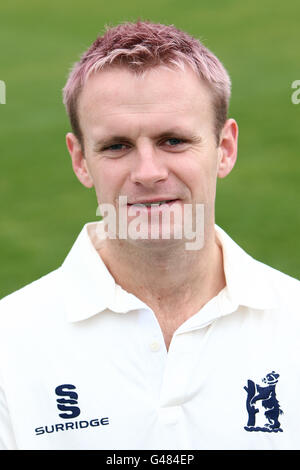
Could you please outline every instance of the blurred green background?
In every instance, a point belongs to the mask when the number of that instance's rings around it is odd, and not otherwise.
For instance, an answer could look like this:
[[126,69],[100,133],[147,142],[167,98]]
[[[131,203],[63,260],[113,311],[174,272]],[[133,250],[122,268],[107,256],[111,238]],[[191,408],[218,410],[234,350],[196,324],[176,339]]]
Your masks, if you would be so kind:
[[291,104],[292,82],[300,78],[300,63],[299,26],[300,4],[298,0],[275,1],[267,0],[253,0],[249,2],[234,0],[206,0],[202,1],[154,0],[147,2],[136,0],[95,1],[53,0],[49,2],[12,0],[0,2],[0,80],[6,81],[6,105],[0,104],[0,145],[1,167],[0,177],[1,205],[0,254],[0,298],[56,268],[61,264],[85,222],[96,220],[96,199],[93,192],[80,185],[72,171],[71,162],[65,146],[65,134],[70,128],[61,100],[61,93],[70,67],[98,35],[103,33],[105,24],[114,25],[122,21],[133,21],[140,18],[177,26],[200,39],[221,59],[231,75],[233,88],[230,116],[235,118],[239,125],[239,157],[234,171],[226,178],[218,182],[216,213],[216,221],[252,256],[294,277],[300,278],[299,250],[300,220],[299,207],[300,157],[300,105]]

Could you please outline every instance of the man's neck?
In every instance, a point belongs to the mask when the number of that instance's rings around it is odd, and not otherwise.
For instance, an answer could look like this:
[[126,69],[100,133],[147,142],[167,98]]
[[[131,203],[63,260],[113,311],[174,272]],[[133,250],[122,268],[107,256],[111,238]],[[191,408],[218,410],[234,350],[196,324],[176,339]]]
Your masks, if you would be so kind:
[[175,330],[185,321],[196,313],[226,285],[223,263],[222,249],[217,239],[213,228],[202,250],[189,251],[185,250],[182,245],[178,244],[154,247],[150,245],[146,246],[141,244],[137,247],[123,240],[107,240],[100,246],[96,248],[117,284],[140,299],[152,309],[156,316],[163,332],[167,348]]

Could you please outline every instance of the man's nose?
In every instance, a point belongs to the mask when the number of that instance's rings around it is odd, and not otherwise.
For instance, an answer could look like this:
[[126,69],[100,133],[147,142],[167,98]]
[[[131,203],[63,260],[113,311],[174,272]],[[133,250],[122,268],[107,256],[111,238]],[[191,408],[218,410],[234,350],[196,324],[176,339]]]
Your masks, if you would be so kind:
[[157,153],[152,149],[147,148],[146,150],[142,150],[138,151],[136,157],[133,168],[131,172],[131,180],[133,183],[142,185],[146,187],[151,187],[157,183],[166,180],[168,176],[168,171],[165,163],[162,156]]

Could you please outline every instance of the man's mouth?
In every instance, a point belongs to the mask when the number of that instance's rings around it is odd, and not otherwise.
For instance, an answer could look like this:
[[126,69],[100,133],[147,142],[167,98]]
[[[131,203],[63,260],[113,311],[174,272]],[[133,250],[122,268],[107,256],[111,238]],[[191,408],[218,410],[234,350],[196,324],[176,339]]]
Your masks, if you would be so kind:
[[154,201],[140,202],[129,204],[128,204],[129,206],[140,207],[158,207],[165,204],[169,204],[168,205],[177,201],[177,199],[174,199],[170,200],[164,200]]

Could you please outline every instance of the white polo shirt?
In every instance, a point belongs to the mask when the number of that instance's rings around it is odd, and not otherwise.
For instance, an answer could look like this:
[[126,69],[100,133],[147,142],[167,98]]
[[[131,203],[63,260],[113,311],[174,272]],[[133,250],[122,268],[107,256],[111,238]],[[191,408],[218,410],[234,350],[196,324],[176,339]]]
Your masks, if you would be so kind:
[[176,450],[217,449],[300,449],[300,369],[299,365],[300,311],[300,282],[253,259],[240,248],[216,225],[216,232],[223,248],[226,287],[200,310],[177,329],[167,352],[160,327],[153,312],[147,305],[117,285],[99,256],[88,235],[87,224],[83,229],[63,264],[60,268],[3,299],[0,303],[0,449],[107,449],[111,450],[170,449]]

